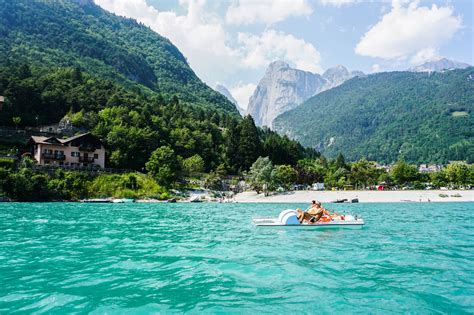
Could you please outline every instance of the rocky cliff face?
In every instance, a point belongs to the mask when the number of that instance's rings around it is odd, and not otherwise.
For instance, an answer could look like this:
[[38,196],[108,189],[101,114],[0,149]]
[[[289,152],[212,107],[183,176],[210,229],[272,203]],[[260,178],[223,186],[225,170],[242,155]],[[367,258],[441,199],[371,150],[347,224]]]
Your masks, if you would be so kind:
[[293,109],[315,94],[339,85],[351,78],[361,73],[350,73],[344,66],[338,66],[328,69],[322,76],[317,74],[292,68],[286,63],[281,61],[275,61],[269,65],[264,76],[259,83],[249,102],[247,113],[251,115],[254,119],[256,124],[260,126],[266,126],[272,128],[273,120],[279,115],[289,110]]
[[464,63],[452,60],[445,58],[441,58],[441,59],[434,61],[428,62],[410,69],[410,71],[417,72],[438,72],[446,70],[460,69],[464,69],[470,66],[469,64]]
[[337,86],[341,84],[348,79],[351,75],[347,69],[343,66],[339,65],[332,68],[327,69],[323,74],[322,77],[326,80],[325,89],[329,89],[333,87]]
[[292,109],[322,89],[326,81],[320,75],[292,68],[286,63],[281,61],[277,61],[270,64],[265,74],[250,99],[247,111],[254,119],[257,125],[271,127],[274,119],[279,115],[284,112]]

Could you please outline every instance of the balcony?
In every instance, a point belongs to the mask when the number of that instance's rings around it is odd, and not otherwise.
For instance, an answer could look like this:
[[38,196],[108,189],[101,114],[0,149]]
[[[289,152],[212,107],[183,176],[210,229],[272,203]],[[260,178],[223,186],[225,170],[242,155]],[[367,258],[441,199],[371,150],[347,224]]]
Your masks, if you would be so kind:
[[88,157],[80,156],[79,158],[79,162],[88,163],[93,163],[94,161],[94,157]]
[[65,155],[63,154],[44,153],[43,153],[42,156],[45,159],[53,160],[64,161],[65,159]]
[[79,148],[80,151],[93,152],[97,149],[94,146],[90,145],[80,145]]

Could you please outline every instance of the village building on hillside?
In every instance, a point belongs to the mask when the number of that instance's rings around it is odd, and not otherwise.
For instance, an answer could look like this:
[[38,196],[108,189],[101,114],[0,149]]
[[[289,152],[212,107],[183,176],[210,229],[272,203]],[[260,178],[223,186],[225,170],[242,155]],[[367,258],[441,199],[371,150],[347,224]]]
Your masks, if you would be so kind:
[[442,168],[442,166],[440,165],[433,165],[421,164],[418,169],[419,172],[422,173],[428,173],[439,172]]
[[31,148],[31,153],[39,165],[48,166],[59,166],[105,168],[105,149],[103,143],[96,137],[89,133],[85,133],[65,139],[61,139],[56,137],[32,136],[27,144]]
[[46,125],[40,126],[38,127],[39,131],[39,132],[43,133],[60,134],[61,134],[58,130],[58,124],[53,124],[51,125]]

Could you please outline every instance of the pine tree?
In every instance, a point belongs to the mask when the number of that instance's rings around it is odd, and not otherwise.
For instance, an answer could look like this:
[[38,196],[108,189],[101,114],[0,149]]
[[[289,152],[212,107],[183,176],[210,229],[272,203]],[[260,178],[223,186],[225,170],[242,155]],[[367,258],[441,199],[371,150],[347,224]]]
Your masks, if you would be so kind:
[[341,153],[340,152],[336,159],[335,163],[336,169],[345,168],[347,167],[345,160],[345,158],[343,154]]
[[260,155],[262,146],[260,140],[257,128],[253,119],[249,114],[240,122],[240,138],[239,143],[238,158],[240,162],[239,165],[243,168],[241,169],[247,170]]
[[229,169],[234,173],[238,171],[240,167],[240,162],[238,157],[239,153],[240,134],[240,130],[237,121],[233,119],[229,121],[228,128],[226,143],[226,155]]

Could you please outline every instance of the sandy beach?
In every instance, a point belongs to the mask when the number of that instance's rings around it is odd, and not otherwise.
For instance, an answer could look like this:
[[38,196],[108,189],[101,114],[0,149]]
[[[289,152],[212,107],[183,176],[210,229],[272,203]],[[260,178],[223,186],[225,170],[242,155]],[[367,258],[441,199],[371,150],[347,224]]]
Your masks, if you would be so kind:
[[[349,200],[357,198],[361,202],[365,203],[374,202],[474,202],[474,190],[409,190],[405,191],[293,191],[276,194],[266,197],[262,194],[257,194],[254,192],[245,192],[235,195],[236,202],[251,203],[306,203],[312,200],[318,200],[322,202],[332,202],[339,199],[347,199]],[[439,195],[447,195],[447,197],[442,197]]]

